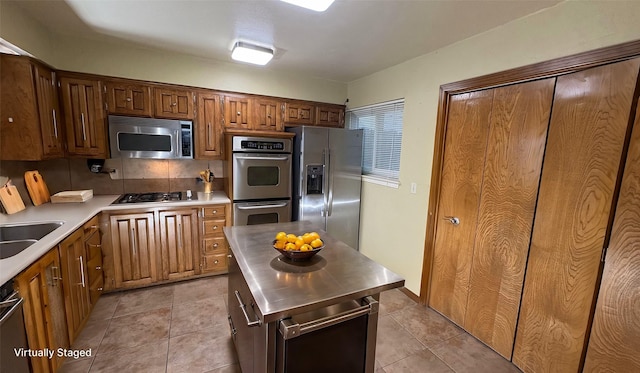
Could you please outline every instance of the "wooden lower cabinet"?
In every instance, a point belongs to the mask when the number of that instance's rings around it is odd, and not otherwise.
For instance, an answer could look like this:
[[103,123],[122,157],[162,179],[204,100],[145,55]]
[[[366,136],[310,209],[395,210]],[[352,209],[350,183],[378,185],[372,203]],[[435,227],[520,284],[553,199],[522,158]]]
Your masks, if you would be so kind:
[[66,315],[70,343],[72,344],[84,326],[88,318],[92,308],[90,300],[87,270],[87,260],[85,250],[84,234],[82,229],[78,229],[63,241],[60,245],[60,252]]
[[101,240],[102,235],[99,229],[98,220],[98,216],[96,216],[84,225],[84,242],[86,258],[87,276],[87,282],[89,289],[90,302],[92,306],[95,305],[103,290],[104,286],[103,263],[103,257]]
[[151,212],[110,215],[111,250],[113,261],[114,288],[136,287],[153,283],[158,280],[157,252],[154,213]]
[[162,278],[166,280],[177,279],[192,276],[200,273],[198,235],[198,218],[196,209],[184,209],[180,210],[159,211],[160,229],[160,241],[162,264]]
[[[41,350],[47,348],[54,351],[60,348],[66,349],[70,346],[65,311],[65,305],[62,282],[60,261],[58,247],[56,246],[15,278],[15,286],[24,300],[23,310],[29,348],[33,350]],[[31,365],[33,373],[46,372],[55,372],[64,361],[55,354],[52,359],[31,357]]]
[[202,248],[203,264],[202,272],[222,272],[226,273],[228,270],[228,245],[224,236],[223,231],[224,226],[230,225],[230,218],[225,205],[216,205],[202,208],[201,215],[202,239]]

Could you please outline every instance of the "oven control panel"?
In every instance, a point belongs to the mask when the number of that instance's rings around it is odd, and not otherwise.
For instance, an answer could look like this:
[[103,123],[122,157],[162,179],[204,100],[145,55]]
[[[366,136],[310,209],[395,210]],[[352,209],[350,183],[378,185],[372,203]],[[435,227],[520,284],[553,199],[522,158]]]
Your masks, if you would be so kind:
[[281,153],[291,153],[291,139],[286,139],[270,138],[254,137],[234,136],[233,141],[233,152],[258,152]]

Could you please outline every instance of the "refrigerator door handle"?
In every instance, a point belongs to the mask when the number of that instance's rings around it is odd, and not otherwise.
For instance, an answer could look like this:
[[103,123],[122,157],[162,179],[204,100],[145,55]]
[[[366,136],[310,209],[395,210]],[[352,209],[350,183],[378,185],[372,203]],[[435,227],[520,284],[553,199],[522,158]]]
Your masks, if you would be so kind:
[[323,195],[323,208],[321,212],[321,216],[324,217],[328,216],[329,205],[329,186],[330,164],[330,149],[326,147],[323,151]]
[[328,195],[327,208],[328,206],[327,216],[331,216],[332,215],[333,205],[333,196],[334,178],[332,166],[331,161],[331,151],[329,147],[328,152],[328,185],[329,183],[328,191]]

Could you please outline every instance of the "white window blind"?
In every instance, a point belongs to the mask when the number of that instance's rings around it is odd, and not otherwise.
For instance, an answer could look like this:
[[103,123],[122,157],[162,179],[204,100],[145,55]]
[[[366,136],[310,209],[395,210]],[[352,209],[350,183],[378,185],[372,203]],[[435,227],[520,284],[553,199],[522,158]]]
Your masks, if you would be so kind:
[[352,129],[363,129],[364,134],[363,147],[363,174],[387,179],[398,180],[399,176],[403,121],[404,99],[347,110],[346,115],[346,127]]

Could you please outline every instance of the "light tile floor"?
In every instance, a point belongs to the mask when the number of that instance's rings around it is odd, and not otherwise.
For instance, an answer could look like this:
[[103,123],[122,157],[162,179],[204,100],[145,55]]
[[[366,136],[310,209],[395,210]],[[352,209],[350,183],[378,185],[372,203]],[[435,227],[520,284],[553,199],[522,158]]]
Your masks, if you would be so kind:
[[[85,328],[71,349],[91,349],[92,357],[75,360],[68,358],[62,367],[63,373],[92,372],[142,373],[146,372],[241,373],[229,331],[226,308],[227,276],[216,276],[149,288],[102,295]],[[376,373],[469,372],[520,372],[517,368],[433,310],[417,304],[400,291],[395,289],[381,294],[376,354]]]

